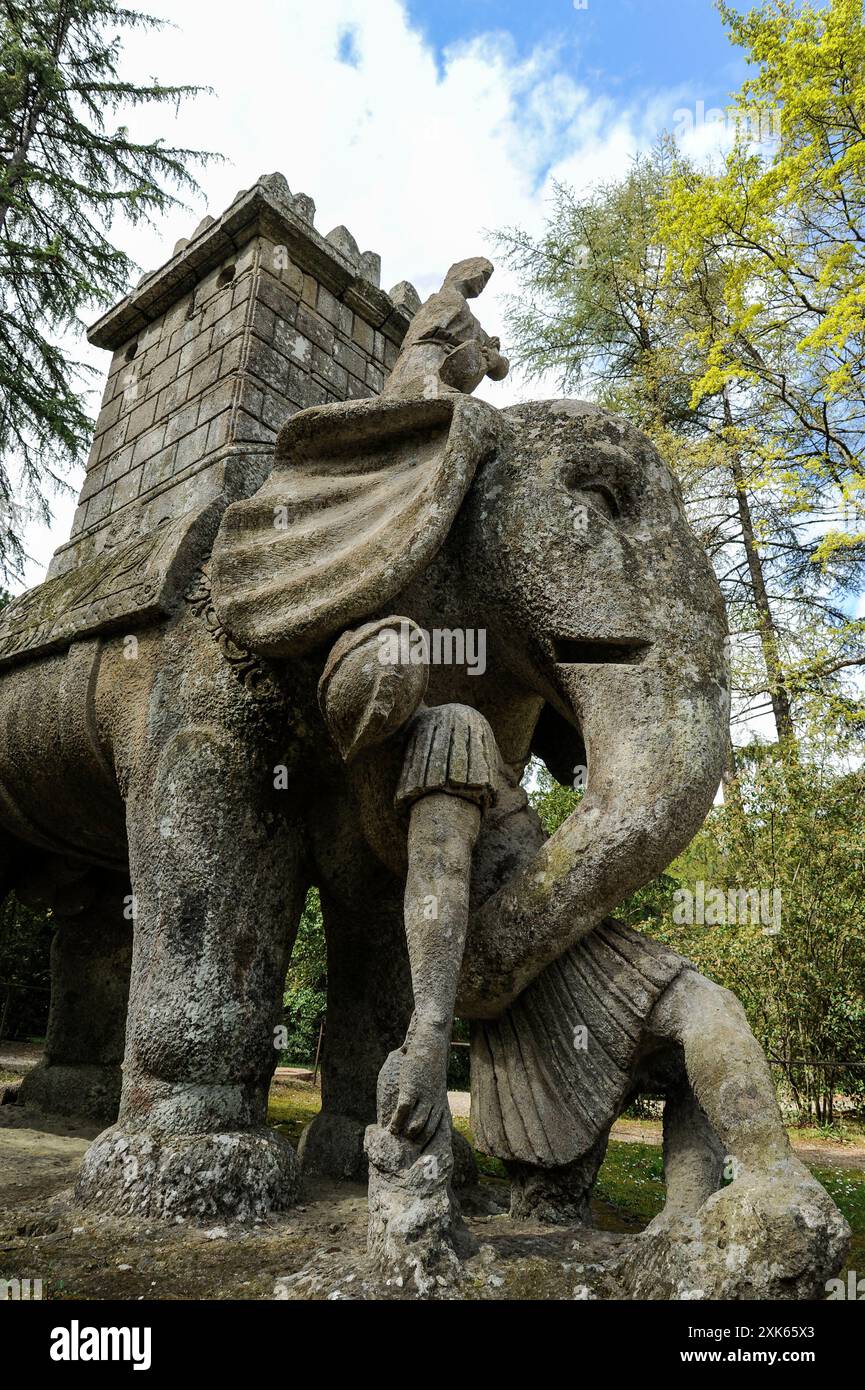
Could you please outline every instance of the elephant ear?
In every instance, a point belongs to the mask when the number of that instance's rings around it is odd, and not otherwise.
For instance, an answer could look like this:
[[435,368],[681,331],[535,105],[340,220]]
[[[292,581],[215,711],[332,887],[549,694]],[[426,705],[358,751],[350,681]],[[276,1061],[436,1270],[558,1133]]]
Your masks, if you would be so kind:
[[479,465],[494,453],[502,427],[497,409],[467,396],[455,394],[428,399],[381,398],[333,404],[302,411],[285,423],[277,441],[275,467],[255,496],[231,505],[225,513],[213,551],[211,575],[213,602],[222,625],[238,642],[263,655],[281,657],[302,653],[381,609],[425,569],[444,542]]

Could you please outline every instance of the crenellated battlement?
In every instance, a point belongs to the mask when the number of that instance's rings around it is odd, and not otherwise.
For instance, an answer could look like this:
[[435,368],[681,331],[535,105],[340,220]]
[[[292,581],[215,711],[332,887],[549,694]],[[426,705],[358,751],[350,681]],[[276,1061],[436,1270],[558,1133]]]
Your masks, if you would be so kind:
[[48,577],[63,574],[106,551],[154,531],[213,500],[233,501],[254,491],[268,474],[277,431],[288,417],[307,406],[378,395],[419,300],[415,287],[403,281],[388,294],[380,288],[380,257],[360,248],[348,229],[340,225],[323,237],[314,226],[315,204],[306,193],[293,194],[282,174],[272,174],[240,193],[220,218],[206,217],[163,266],[143,276],[134,290],[90,328],[89,341],[113,354],[70,540],[54,555]]

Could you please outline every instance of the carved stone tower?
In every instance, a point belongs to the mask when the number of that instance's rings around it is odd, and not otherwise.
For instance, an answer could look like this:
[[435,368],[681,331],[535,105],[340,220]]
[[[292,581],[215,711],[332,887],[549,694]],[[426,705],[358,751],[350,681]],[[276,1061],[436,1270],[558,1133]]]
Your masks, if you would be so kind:
[[378,394],[419,300],[412,286],[403,282],[388,295],[379,288],[379,256],[360,250],[344,226],[323,237],[313,227],[314,203],[304,194],[292,195],[284,176],[274,173],[239,194],[221,218],[205,218],[189,241],[180,240],[167,264],[143,277],[134,291],[91,327],[89,341],[114,353],[70,540],[58,549],[49,568],[49,581],[213,502],[227,502],[252,493],[266,476],[279,426],[298,409],[323,403]]

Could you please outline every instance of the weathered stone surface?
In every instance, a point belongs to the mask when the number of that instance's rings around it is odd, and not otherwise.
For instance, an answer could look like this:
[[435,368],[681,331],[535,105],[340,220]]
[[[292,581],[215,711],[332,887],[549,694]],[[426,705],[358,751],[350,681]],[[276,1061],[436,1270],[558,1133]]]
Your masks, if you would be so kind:
[[84,890],[78,901],[55,895],[53,913],[57,926],[51,949],[52,992],[44,1059],[24,1077],[17,1101],[50,1114],[68,1115],[77,1119],[111,1123],[116,1118],[120,1100],[132,947],[131,895],[128,882],[119,875],[89,875],[75,886]]
[[324,1176],[347,1181],[365,1181],[368,1172],[364,1144],[365,1124],[343,1113],[323,1111],[306,1126],[299,1142],[298,1157],[302,1172],[310,1176]]
[[395,304],[403,308],[413,316],[417,313],[421,306],[421,301],[418,293],[414,285],[407,281],[401,281],[391,289],[389,293],[392,300]]
[[[486,375],[495,380],[502,380],[508,372],[508,361],[501,355],[499,339],[488,337],[468,307],[467,300],[479,296],[493,272],[493,265],[485,258],[475,257],[454,264],[448,272],[441,290],[432,296],[416,311],[384,389],[385,394],[425,397],[445,391],[471,393]],[[404,284],[397,287],[405,298],[412,287]]]
[[357,242],[345,226],[340,225],[328,232],[326,237],[346,258],[354,263],[359,262],[360,254]]
[[291,202],[292,208],[300,218],[311,225],[314,221],[316,206],[314,201],[311,196],[301,192],[297,194],[293,195]]
[[[469,501],[469,518],[496,515],[497,525],[483,527],[472,557],[473,572],[492,602],[506,587],[532,596],[519,603],[519,630],[527,634],[541,612],[536,638],[548,678],[594,756],[585,796],[576,810],[517,876],[475,914],[464,961],[458,1009],[466,1017],[496,1017],[544,967],[611,913],[634,882],[646,882],[691,840],[711,804],[724,766],[729,699],[724,609],[716,580],[688,525],[677,485],[648,440],[626,422],[584,402],[562,401],[515,405],[502,413],[514,431],[513,444],[485,468]],[[639,710],[639,734],[628,728],[610,711]],[[558,567],[570,567],[566,586]]]
[[362,277],[376,287],[380,287],[381,269],[381,256],[376,252],[367,250],[360,254],[359,263]]
[[[422,1295],[430,1292],[437,1284],[461,1278],[460,1258],[474,1253],[477,1247],[461,1220],[452,1187],[454,1165],[452,1152],[450,1115],[446,1106],[431,1135],[425,1135],[421,1144],[379,1123],[368,1128],[365,1143],[369,1166],[369,1253],[379,1269],[390,1277],[412,1283]],[[399,1050],[386,1061],[379,1080],[378,1110],[380,1118],[392,1115],[398,1103],[404,1054]]]
[[645,1043],[644,1024],[658,998],[688,964],[676,953],[613,921],[604,923],[550,965],[498,1021],[479,1021],[472,1027],[472,1119],[474,1140],[480,1149],[508,1161],[562,1168],[584,1158],[627,1104]]
[[454,1129],[451,1135],[452,1157],[453,1162],[452,1183],[454,1189],[458,1192],[473,1188],[478,1184],[479,1176],[477,1164],[471,1144],[458,1130]]
[[808,1300],[825,1298],[826,1283],[844,1263],[850,1239],[849,1227],[824,1189],[792,1155],[765,1167],[760,1173],[744,1175],[708,1198],[695,1215],[651,1224],[629,1247],[616,1271],[628,1296],[635,1299]]
[[[58,550],[51,567],[52,576],[82,564],[103,550],[108,527],[118,518],[143,534],[153,527],[151,500],[167,492],[175,517],[189,498],[200,504],[214,492],[211,476],[248,443],[271,444],[284,420],[313,401],[290,372],[283,344],[306,280],[309,286],[307,324],[319,327],[321,356],[290,357],[322,401],[371,395],[366,369],[374,363],[372,339],[367,349],[359,346],[365,314],[370,336],[385,318],[400,341],[411,315],[378,290],[377,257],[369,251],[361,255],[351,234],[341,226],[322,239],[312,227],[311,200],[292,195],[282,175],[269,175],[238,196],[221,218],[205,217],[188,240],[180,240],[168,265],[147,275],[139,288],[91,329],[91,342],[115,350],[70,542]],[[213,389],[218,388],[226,417],[215,420]],[[340,349],[352,357],[340,361]]]
[[606,1132],[584,1156],[568,1164],[553,1168],[542,1167],[534,1163],[505,1162],[511,1184],[510,1216],[516,1220],[532,1220],[548,1225],[565,1225],[590,1224],[590,1202],[595,1182],[605,1154],[607,1138]]
[[113,1215],[172,1220],[180,1218],[204,1221],[216,1217],[250,1220],[293,1205],[298,1195],[297,1158],[290,1144],[272,1130],[195,1134],[167,1139],[144,1134],[130,1134],[119,1126],[105,1131],[87,1150],[74,1195],[82,1207],[94,1206]]
[[10,601],[0,613],[0,664],[16,661],[68,646],[72,641],[103,631],[134,628],[169,613],[210,549],[223,507],[213,502],[152,533],[106,548],[101,555],[75,570],[56,577]]
[[[625,422],[580,401],[535,402],[500,412],[463,394],[507,365],[468,308],[492,269],[480,259],[457,263],[405,333],[399,309],[297,214],[298,198],[273,175],[253,188],[98,325],[93,339],[117,348],[68,562],[93,561],[11,606],[4,620],[9,663],[0,676],[0,871],[22,895],[42,893],[64,920],[58,940],[49,1056],[30,1086],[33,1100],[49,1107],[71,1085],[75,1113],[113,1108],[126,956],[117,902],[102,932],[86,886],[91,872],[129,875],[134,938],[118,1117],[87,1151],[76,1192],[89,1209],[147,1219],[256,1218],[295,1199],[298,1158],[265,1121],[286,967],[307,889],[319,887],[329,948],[322,1114],[302,1140],[307,1171],[358,1177],[365,1128],[372,1261],[426,1297],[458,1280],[466,1247],[458,1208],[445,1068],[454,1009],[474,1022],[475,1133],[512,1167],[514,1213],[551,1221],[583,1218],[611,1122],[644,1088],[664,1096],[666,1208],[642,1238],[607,1251],[621,1273],[603,1286],[650,1297],[811,1297],[843,1261],[847,1227],[824,1192],[792,1158],[763,1056],[736,1001],[669,951],[607,921],[620,900],[656,875],[691,838],[711,804],[724,762],[729,701],[723,604],[708,562],[689,530],[676,482],[647,439]],[[548,841],[519,782],[534,749],[565,782],[590,757],[586,796]],[[446,658],[388,656],[382,640],[391,627],[450,643]],[[77,981],[90,977],[98,1019],[87,1019]],[[394,367],[381,400],[356,399]],[[281,425],[281,403],[312,405]],[[205,493],[207,523],[189,529]],[[113,972],[104,942],[121,940]]]
[[[444,541],[478,466],[495,448],[498,432],[496,412],[484,403],[453,395],[429,399],[360,401],[305,412],[284,426],[277,442],[275,465],[267,483],[249,501],[235,506],[226,514],[213,555],[214,598],[226,628],[255,649],[283,657],[309,648],[377,607],[423,570]],[[351,546],[346,548],[344,506],[354,498],[356,517]],[[310,603],[310,566],[314,563],[319,575],[318,594]],[[323,493],[337,505],[324,509],[318,502]],[[262,585],[271,593],[267,606],[260,603]]]

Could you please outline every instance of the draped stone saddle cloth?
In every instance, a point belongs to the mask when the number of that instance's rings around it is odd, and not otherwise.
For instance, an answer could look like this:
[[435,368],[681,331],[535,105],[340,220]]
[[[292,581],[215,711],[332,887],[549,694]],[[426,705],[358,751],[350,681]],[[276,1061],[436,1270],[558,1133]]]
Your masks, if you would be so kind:
[[475,1145],[482,1151],[499,1158],[560,1167],[584,1155],[617,1117],[632,1084],[633,1070],[648,1016],[662,992],[690,963],[674,951],[617,922],[607,921],[544,970],[504,1015],[492,1022],[473,1022],[471,1046],[471,1124]]
[[226,503],[221,497],[185,514],[156,531],[137,536],[11,600],[0,614],[0,666],[42,655],[101,632],[120,628],[130,630],[167,614],[191,580],[197,565],[208,556]]

